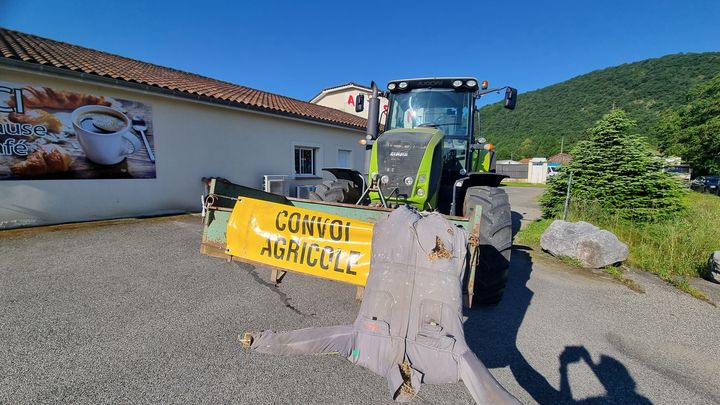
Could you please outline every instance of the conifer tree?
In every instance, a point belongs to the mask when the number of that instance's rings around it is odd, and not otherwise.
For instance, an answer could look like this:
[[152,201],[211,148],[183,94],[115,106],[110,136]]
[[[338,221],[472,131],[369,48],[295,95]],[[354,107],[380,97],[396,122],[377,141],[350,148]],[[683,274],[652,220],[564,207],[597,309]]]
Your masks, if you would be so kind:
[[643,137],[630,133],[635,124],[622,109],[614,109],[602,117],[593,128],[588,129],[589,138],[579,142],[572,150],[573,160],[556,175],[548,181],[548,188],[540,200],[544,216],[555,217],[561,212],[565,198],[567,183],[567,176],[572,172],[572,200],[578,204],[591,205],[629,220],[644,221],[659,221],[671,217],[682,209],[681,197],[683,192],[679,181],[663,171],[663,161],[654,155]]

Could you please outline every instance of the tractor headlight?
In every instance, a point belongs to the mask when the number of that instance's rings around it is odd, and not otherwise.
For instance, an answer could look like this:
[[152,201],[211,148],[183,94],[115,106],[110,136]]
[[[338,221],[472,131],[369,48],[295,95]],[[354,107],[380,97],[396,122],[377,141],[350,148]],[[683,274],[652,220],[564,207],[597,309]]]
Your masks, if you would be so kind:
[[465,82],[468,87],[475,87],[477,84],[478,83],[474,80],[469,80]]
[[406,82],[400,82],[398,85],[399,89],[406,89],[408,87],[408,83]]
[[395,83],[389,83],[387,87],[389,91],[395,90],[397,86]]
[[389,177],[387,175],[383,175],[381,178],[381,183],[383,184],[387,184],[389,181]]
[[407,186],[411,186],[413,184],[414,180],[412,177],[408,176],[409,177],[404,178],[404,182]]
[[462,86],[462,81],[460,80],[456,80],[452,82],[453,87],[457,88],[461,86]]
[[423,197],[425,194],[425,192],[423,188],[419,188],[416,190],[416,194],[420,197]]

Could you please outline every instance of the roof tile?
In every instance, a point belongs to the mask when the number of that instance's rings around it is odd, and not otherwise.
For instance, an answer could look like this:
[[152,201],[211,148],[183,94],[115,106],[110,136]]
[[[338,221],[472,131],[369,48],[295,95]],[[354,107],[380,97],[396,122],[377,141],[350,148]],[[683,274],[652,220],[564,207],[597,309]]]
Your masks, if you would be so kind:
[[292,116],[359,129],[365,128],[368,122],[360,117],[327,107],[206,77],[95,50],[32,35],[0,27],[0,58],[14,59],[37,64],[48,64],[58,68],[82,72],[125,81],[132,83],[138,83],[189,94],[195,94],[217,100],[228,101],[255,109]]

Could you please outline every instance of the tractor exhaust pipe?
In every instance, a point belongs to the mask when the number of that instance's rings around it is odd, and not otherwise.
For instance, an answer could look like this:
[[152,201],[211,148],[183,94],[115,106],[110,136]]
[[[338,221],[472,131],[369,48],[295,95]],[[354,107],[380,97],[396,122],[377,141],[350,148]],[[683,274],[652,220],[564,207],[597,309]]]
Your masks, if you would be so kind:
[[371,83],[372,94],[369,101],[368,121],[367,130],[367,134],[366,138],[369,140],[373,140],[377,139],[379,130],[379,111],[380,107],[379,92],[375,82],[373,80]]
[[369,102],[369,108],[366,135],[365,150],[366,148],[364,167],[366,171],[365,175],[369,175],[369,167],[373,143],[377,139],[379,130],[379,111],[380,107],[379,92],[375,82],[372,80],[371,85],[372,93]]

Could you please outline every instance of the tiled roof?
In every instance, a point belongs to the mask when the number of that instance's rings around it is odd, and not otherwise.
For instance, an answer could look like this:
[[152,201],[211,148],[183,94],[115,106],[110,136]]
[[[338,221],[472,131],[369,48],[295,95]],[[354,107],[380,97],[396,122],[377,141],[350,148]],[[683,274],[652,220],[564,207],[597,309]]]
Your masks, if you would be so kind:
[[571,155],[567,153],[558,153],[548,158],[548,162],[555,163],[564,164],[570,162],[572,159],[572,155]]
[[250,109],[360,129],[364,129],[368,121],[357,116],[327,107],[206,77],[70,44],[36,36],[0,27],[0,61],[4,58],[79,72],[133,83],[137,83],[196,96],[206,97],[208,101],[218,100],[225,104],[230,103]]

